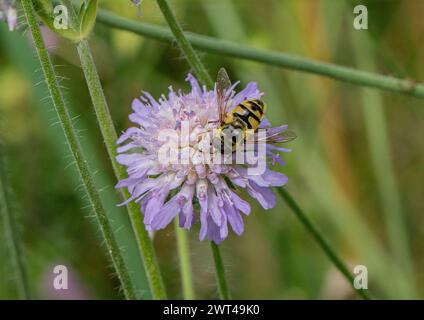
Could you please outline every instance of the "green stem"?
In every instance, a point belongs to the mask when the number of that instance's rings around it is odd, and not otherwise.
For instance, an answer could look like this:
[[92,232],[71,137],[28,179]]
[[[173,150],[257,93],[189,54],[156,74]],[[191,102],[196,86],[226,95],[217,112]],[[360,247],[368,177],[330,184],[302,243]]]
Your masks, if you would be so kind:
[[[288,192],[281,188],[278,188],[278,191],[281,196],[286,202],[307,230],[312,234],[329,258],[346,278],[352,286],[354,278],[342,260],[337,255],[328,242],[322,235],[320,231],[311,223],[297,204],[294,199],[290,196]],[[178,24],[166,0],[157,0],[158,3],[174,35],[176,41],[187,58],[190,56],[193,61],[187,60],[197,75],[201,75],[208,86],[211,86],[212,81],[205,68],[196,54],[190,43],[186,40],[181,28]],[[217,245],[211,242],[211,246],[214,258],[217,278],[219,287],[220,297],[223,299],[229,299],[229,293],[225,277],[224,269],[221,256]],[[360,296],[365,299],[369,299],[369,297],[363,289],[357,291]]]
[[277,188],[278,193],[282,197],[293,212],[306,229],[314,238],[325,253],[328,257],[342,274],[348,281],[352,287],[362,298],[367,300],[370,299],[368,293],[362,289],[357,289],[353,287],[354,282],[354,278],[345,264],[341,258],[337,254],[328,241],[323,235],[321,231],[312,223],[289,193],[283,188]]
[[177,20],[167,1],[168,0],[156,0],[172,32],[173,36],[177,42],[181,50],[185,55],[186,59],[195,73],[200,82],[204,84],[209,87],[213,87],[213,81],[197,54],[194,50],[191,44],[185,36],[182,29]]
[[[116,161],[116,142],[118,138],[109,110],[90,48],[87,40],[83,40],[77,46],[78,52],[85,77],[97,118],[100,129],[117,179],[120,180],[127,178],[126,169]],[[130,202],[127,206],[132,226],[134,231],[141,255],[142,255],[147,276],[152,293],[153,299],[166,299],[166,293],[156,256],[154,250],[152,242],[142,221],[140,209],[137,204]],[[129,192],[121,188],[122,197],[126,199],[130,197]]]
[[[116,178],[119,180],[125,179],[127,175],[125,168],[116,161],[116,142],[118,138],[100,80],[94,60],[87,40],[83,40],[77,44],[77,49],[85,78],[101,132]],[[141,214],[139,206],[133,202],[127,203],[127,209],[140,253],[143,258],[144,265],[151,292],[154,299],[167,299],[167,296],[154,249],[153,244],[141,218]],[[71,18],[71,22],[76,19],[74,9],[70,0],[63,0],[63,2],[68,8]],[[127,190],[121,188],[120,192],[123,199],[127,199],[131,196]]]
[[127,269],[120,251],[116,242],[98,192],[94,184],[92,175],[85,156],[82,151],[80,143],[67,108],[50,58],[43,42],[40,30],[34,13],[34,9],[30,0],[21,0],[22,4],[30,31],[31,31],[36,50],[50,94],[62,128],[72,155],[75,162],[91,206],[95,214],[109,254],[118,277],[121,283],[124,294],[127,299],[135,299],[135,292]]
[[229,290],[226,279],[225,275],[225,271],[219,247],[218,245],[211,241],[212,242],[210,242],[214,260],[216,273],[216,276],[218,284],[219,295],[221,300],[227,300],[231,299],[230,291]]
[[[188,42],[194,47],[208,52],[243,59],[254,61],[303,72],[315,74],[363,86],[370,87],[392,92],[410,95],[419,98],[424,98],[424,84],[415,81],[411,79],[401,79],[397,78],[328,63],[311,60],[294,55],[273,51],[253,48],[230,41],[218,39],[193,33],[186,32],[184,38],[187,40],[182,44],[186,47]],[[170,42],[174,41],[173,31],[176,31],[180,37],[183,30],[170,25],[170,27],[176,29],[171,31],[167,28],[123,18],[104,10],[100,10],[98,14],[98,21],[112,27],[132,32],[161,41]],[[198,75],[199,79],[202,79],[202,75]],[[193,57],[187,56],[187,60]],[[203,67],[199,66],[199,70]]]
[[185,300],[194,300],[194,292],[192,278],[192,273],[190,261],[189,247],[187,233],[184,228],[179,227],[178,216],[175,220],[175,228],[177,243],[181,275],[183,292],[183,296]]
[[16,220],[14,215],[12,212],[11,198],[11,193],[8,182],[6,171],[5,156],[3,155],[4,151],[0,144],[0,215],[3,216],[5,240],[8,246],[10,253],[10,263],[15,274],[17,291],[19,298],[25,300],[30,299],[30,295],[26,269],[21,247],[21,241]]
[[[213,87],[213,81],[203,64],[200,60],[190,43],[186,38],[181,27],[177,21],[175,16],[166,0],[156,0],[166,20],[171,29],[177,43],[182,51],[185,55],[188,62],[200,81],[209,87]],[[211,241],[211,246],[214,258],[216,274],[218,282],[218,287],[221,299],[229,299],[230,296],[227,285],[224,268],[218,246]]]

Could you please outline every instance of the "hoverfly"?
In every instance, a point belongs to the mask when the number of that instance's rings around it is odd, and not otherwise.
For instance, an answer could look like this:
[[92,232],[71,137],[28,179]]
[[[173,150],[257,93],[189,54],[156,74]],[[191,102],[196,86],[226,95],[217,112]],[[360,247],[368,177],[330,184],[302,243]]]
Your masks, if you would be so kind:
[[[214,146],[221,149],[221,153],[224,153],[225,151],[234,152],[245,138],[248,130],[252,130],[256,132],[262,121],[266,110],[266,105],[262,100],[258,99],[244,100],[229,112],[227,109],[227,99],[230,92],[227,91],[231,88],[231,82],[225,69],[221,68],[218,73],[216,83],[219,124],[218,132],[214,140]],[[265,137],[267,141],[282,142],[287,142],[296,138],[296,133],[286,130],[273,135]],[[272,139],[278,137],[278,139]]]

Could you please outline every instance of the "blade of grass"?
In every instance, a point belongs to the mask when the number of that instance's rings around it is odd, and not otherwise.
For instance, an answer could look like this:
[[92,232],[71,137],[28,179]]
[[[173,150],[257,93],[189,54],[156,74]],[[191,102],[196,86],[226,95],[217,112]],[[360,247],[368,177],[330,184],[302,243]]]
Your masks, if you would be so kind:
[[7,243],[10,255],[10,257],[3,260],[11,263],[11,271],[15,273],[16,287],[19,299],[30,299],[30,295],[28,282],[26,268],[22,251],[22,246],[17,224],[14,213],[12,212],[11,197],[11,190],[8,182],[6,170],[6,161],[2,144],[0,142],[0,214],[2,217],[3,222],[4,236]]
[[56,74],[48,53],[43,41],[38,23],[34,14],[34,9],[31,0],[22,0],[22,4],[28,25],[32,35],[35,47],[50,94],[72,155],[75,162],[92,208],[95,214],[109,254],[116,272],[121,284],[124,294],[127,299],[133,299],[136,297],[129,273],[123,259],[115,239],[107,216],[103,206],[98,192],[94,184],[92,174],[82,149],[63,97],[57,78]]
[[[387,91],[410,95],[419,98],[424,98],[424,84],[415,81],[410,79],[401,79],[328,63],[311,60],[294,55],[273,51],[253,48],[233,42],[214,38],[193,33],[185,32],[185,37],[194,47],[212,53],[269,64],[280,67],[323,76],[363,86],[371,87]],[[124,18],[104,10],[99,10],[98,17],[98,21],[111,27],[129,31],[161,41],[172,42],[174,38],[171,31],[166,28],[147,23],[139,22]]]
[[[116,178],[119,180],[125,179],[127,175],[124,167],[118,164],[116,157],[116,142],[118,138],[109,110],[94,60],[87,40],[82,40],[77,45],[77,49],[83,71],[100,129]],[[152,295],[154,299],[166,299],[167,296],[152,242],[141,218],[141,214],[139,206],[133,202],[129,202],[127,206],[130,219],[140,252],[143,259],[146,274],[150,287]],[[66,4],[71,15],[74,15],[74,9],[70,1],[62,1]],[[128,199],[130,196],[127,190],[121,188],[120,191],[123,199]],[[71,16],[71,20],[76,17]]]
[[[188,40],[187,40],[170,7],[167,0],[156,0],[164,16],[168,23],[178,45],[185,55],[188,62],[198,77],[203,80],[207,86],[212,87],[213,81]],[[338,256],[320,232],[305,215],[296,202],[289,194],[289,193],[281,188],[277,188],[279,193],[299,219],[307,230],[309,232],[313,235],[317,242],[330,259],[352,286],[353,286],[353,277],[344,263]],[[216,265],[216,268],[220,293],[228,292],[223,270],[223,264],[218,251],[219,247],[212,243],[212,249]],[[361,290],[356,290],[361,297],[365,299],[369,299],[369,297],[365,291]]]
[[[399,285],[400,294],[404,294],[410,298],[416,298],[416,290],[414,286],[413,270],[408,237],[400,199],[399,189],[396,179],[391,157],[390,144],[388,140],[387,127],[385,116],[383,99],[380,94],[366,89],[362,89],[360,96],[362,100],[362,111],[364,116],[369,152],[371,159],[374,173],[378,188],[378,192],[382,209],[387,234],[392,252],[395,258],[396,262],[402,269],[408,281],[402,281]],[[351,37],[358,66],[372,70],[376,69],[376,64],[372,55],[370,39],[363,37],[358,33],[354,33]]]
[[192,273],[191,269],[189,249],[187,233],[185,229],[180,227],[179,226],[178,215],[174,222],[177,242],[178,252],[180,267],[180,271],[182,282],[183,294],[184,300],[194,300],[194,292],[192,278]]

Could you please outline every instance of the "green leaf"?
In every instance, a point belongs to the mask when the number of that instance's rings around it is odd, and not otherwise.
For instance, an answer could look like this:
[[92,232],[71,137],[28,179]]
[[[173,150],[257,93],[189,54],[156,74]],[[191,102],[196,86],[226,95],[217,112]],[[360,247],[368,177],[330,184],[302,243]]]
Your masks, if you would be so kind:
[[98,0],[89,0],[88,4],[86,3],[83,4],[84,8],[82,6],[79,15],[80,30],[80,34],[81,38],[86,38],[89,34],[93,28],[95,24],[97,14]]
[[47,13],[49,16],[53,10],[53,7],[51,1],[47,0],[34,0],[33,3],[34,7],[38,14],[43,13]]
[[53,13],[53,6],[51,1],[47,0],[34,0],[34,6],[35,10],[39,17],[42,21],[49,29],[63,37],[75,42],[79,41],[81,38],[78,32],[71,27],[71,26],[67,29],[57,29],[54,24],[55,17]]

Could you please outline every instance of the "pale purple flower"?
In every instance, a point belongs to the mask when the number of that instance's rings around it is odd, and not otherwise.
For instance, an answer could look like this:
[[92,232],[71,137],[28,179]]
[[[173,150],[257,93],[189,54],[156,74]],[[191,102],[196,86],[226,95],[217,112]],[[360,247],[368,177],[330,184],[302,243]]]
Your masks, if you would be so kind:
[[141,1],[143,0],[131,0],[132,3],[138,7],[138,16],[141,16],[142,12],[141,14]]
[[[216,126],[217,110],[217,91],[201,87],[190,73],[187,78],[192,90],[184,94],[180,89],[177,93],[170,86],[168,96],[163,95],[156,101],[147,91],[132,103],[133,112],[128,118],[137,125],[126,130],[117,141],[119,145],[117,161],[127,167],[128,178],[120,181],[116,188],[127,188],[131,196],[125,203],[132,201],[139,203],[144,214],[144,223],[148,231],[163,229],[179,214],[179,226],[189,229],[200,216],[200,240],[207,238],[218,244],[228,236],[228,224],[238,236],[244,232],[243,214],[249,215],[252,207],[238,195],[243,189],[266,210],[275,207],[276,199],[271,187],[284,185],[288,180],[284,174],[270,170],[269,166],[278,163],[283,164],[277,152],[286,152],[291,150],[277,147],[273,144],[280,141],[279,136],[288,126],[271,127],[265,116],[261,123],[261,127],[266,128],[266,134],[269,138],[266,147],[266,154],[269,160],[263,173],[258,175],[249,173],[249,164],[211,164],[202,160],[202,145],[205,135],[211,135]],[[158,152],[167,141],[158,138],[164,130],[174,130],[180,134],[180,139],[187,139],[191,153],[186,164],[165,163],[159,160]],[[228,112],[245,99],[259,99],[263,94],[258,89],[256,83],[250,82],[239,94],[233,91],[237,83],[226,93],[226,104]],[[189,125],[189,134],[185,137],[182,128],[183,122]],[[182,149],[177,147],[178,156],[183,158]]]
[[2,20],[6,22],[8,25],[9,30],[12,31],[16,29],[17,27],[17,11],[15,5],[15,0],[0,0],[0,21]]

